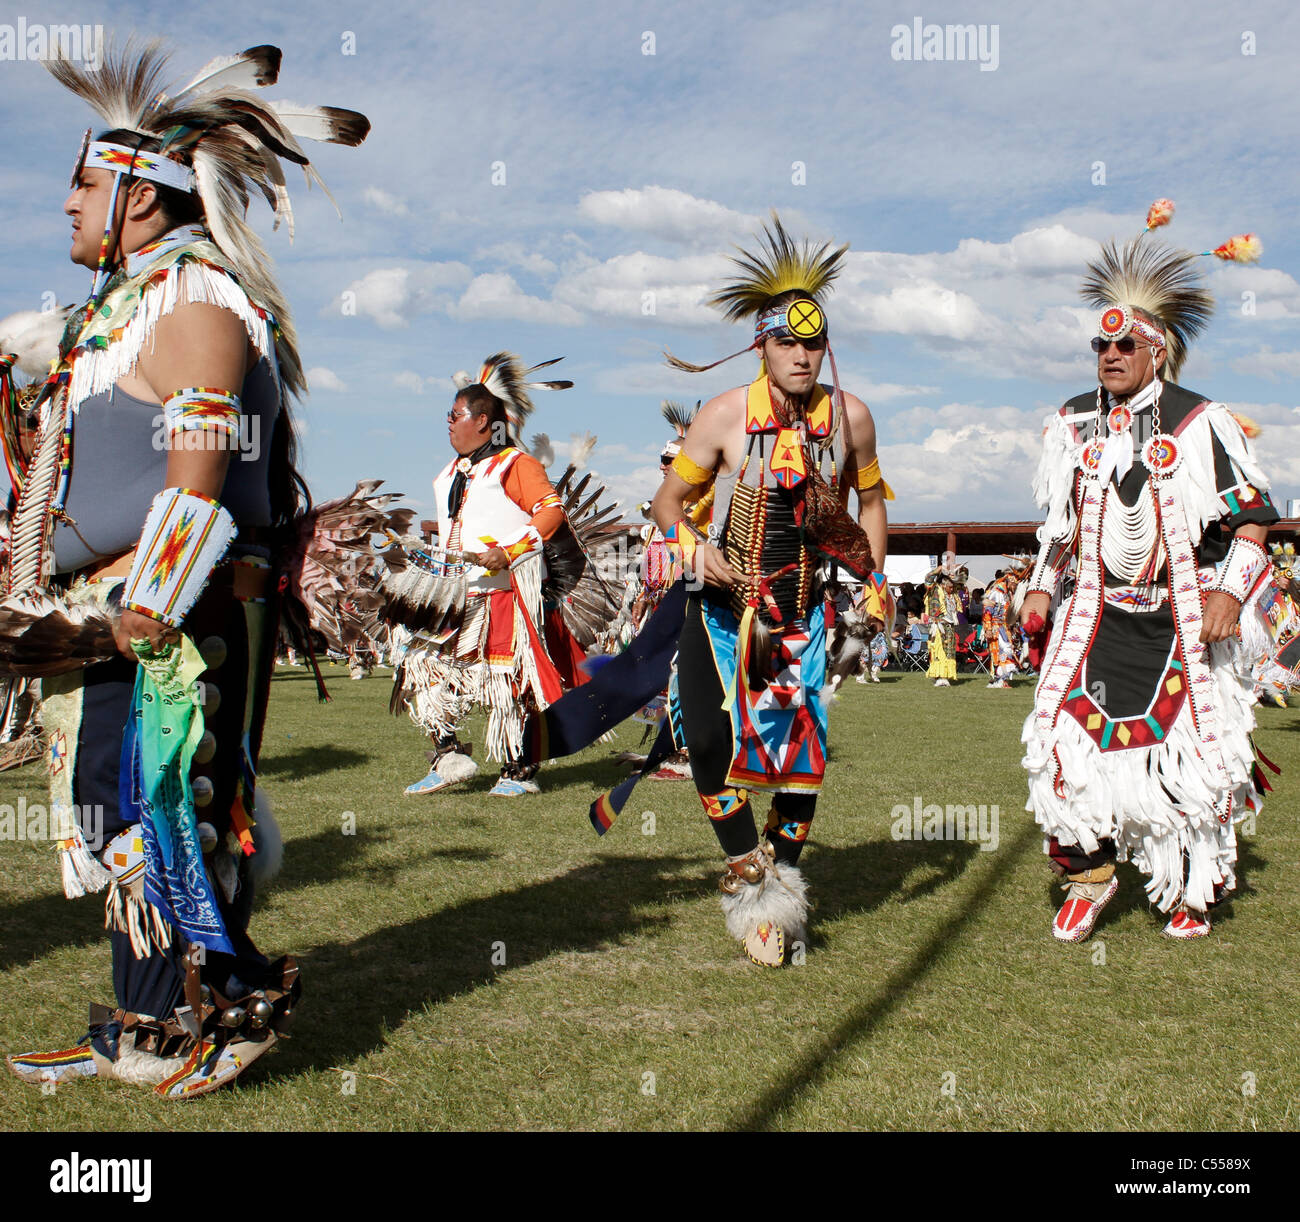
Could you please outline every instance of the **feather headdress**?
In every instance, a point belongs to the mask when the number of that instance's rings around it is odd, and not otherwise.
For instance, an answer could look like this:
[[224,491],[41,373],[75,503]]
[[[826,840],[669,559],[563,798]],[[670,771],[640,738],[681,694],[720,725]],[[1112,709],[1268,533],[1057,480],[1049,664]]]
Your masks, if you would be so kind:
[[664,400],[661,405],[661,413],[666,421],[672,426],[676,433],[678,441],[684,439],[691,424],[701,405],[699,399],[693,408],[689,408],[685,405],[671,400]]
[[1096,260],[1089,262],[1080,294],[1089,304],[1103,308],[1116,305],[1127,306],[1152,316],[1165,335],[1167,358],[1163,373],[1167,380],[1175,381],[1192,341],[1203,331],[1214,309],[1214,299],[1204,285],[1195,261],[1197,255],[1161,244],[1143,234],[1118,248],[1112,240],[1103,246]]
[[661,415],[674,428],[674,434],[661,449],[660,461],[661,465],[666,461],[671,461],[680,451],[682,443],[693,420],[700,408],[700,400],[696,402],[694,408],[688,408],[683,404],[670,400],[664,400],[661,405]]
[[797,242],[786,231],[777,213],[773,209],[771,223],[759,236],[759,248],[755,253],[739,249],[739,257],[732,257],[739,275],[709,299],[708,304],[723,310],[726,321],[733,322],[758,314],[771,299],[788,291],[797,290],[817,301],[838,275],[842,258],[849,248],[848,243],[834,248],[830,242],[815,244],[808,240]]
[[[143,173],[135,150],[96,142],[101,159],[90,163],[118,170],[119,175],[149,178],[195,192],[202,204],[206,228],[251,297],[270,309],[291,351],[295,346],[287,306],[270,272],[270,258],[245,218],[251,196],[261,194],[273,211],[276,228],[283,221],[293,237],[293,217],[281,159],[300,165],[308,182],[325,187],[300,144],[300,138],[354,146],[363,142],[371,126],[364,116],[349,110],[271,102],[251,92],[277,82],[282,52],[274,46],[260,46],[212,60],[173,95],[160,89],[168,58],[156,40],[139,49],[130,43],[120,52],[108,47],[100,70],[92,73],[62,57],[47,64],[56,79],[88,103],[111,130],[131,132],[159,142],[163,174]],[[294,390],[301,389],[301,379],[287,369]]]
[[566,380],[542,381],[531,382],[527,380],[531,375],[560,361],[563,357],[553,358],[526,369],[521,368],[521,359],[513,353],[500,352],[486,358],[475,377],[464,371],[455,372],[452,381],[460,391],[472,385],[481,385],[505,404],[509,436],[518,444],[524,423],[534,409],[528,391],[537,389],[558,390],[572,388],[573,382]]
[[815,304],[816,326],[796,332],[809,338],[827,334],[821,313],[822,297],[838,275],[848,243],[835,248],[830,242],[817,244],[807,239],[797,243],[785,229],[776,211],[772,211],[770,224],[760,233],[756,252],[738,248],[739,256],[731,259],[738,272],[733,279],[706,302],[722,311],[728,323],[755,316],[756,334],[753,343],[741,351],[706,365],[690,363],[665,350],[668,366],[687,372],[704,372],[758,346],[766,335],[791,335],[787,318],[768,308],[774,298],[796,291]]

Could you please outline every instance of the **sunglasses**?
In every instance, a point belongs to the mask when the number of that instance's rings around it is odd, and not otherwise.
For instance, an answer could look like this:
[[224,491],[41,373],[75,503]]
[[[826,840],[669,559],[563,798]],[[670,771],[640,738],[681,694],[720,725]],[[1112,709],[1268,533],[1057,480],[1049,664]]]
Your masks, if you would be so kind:
[[674,460],[674,455],[666,453],[661,453],[659,460],[660,466],[671,465]]
[[468,418],[473,414],[467,410],[459,412],[452,410],[447,413],[446,419],[449,424]]
[[1116,340],[1110,340],[1095,336],[1091,341],[1091,347],[1094,352],[1099,354],[1104,352],[1113,344],[1120,354],[1129,355],[1135,351],[1138,345],[1136,340],[1130,335]]

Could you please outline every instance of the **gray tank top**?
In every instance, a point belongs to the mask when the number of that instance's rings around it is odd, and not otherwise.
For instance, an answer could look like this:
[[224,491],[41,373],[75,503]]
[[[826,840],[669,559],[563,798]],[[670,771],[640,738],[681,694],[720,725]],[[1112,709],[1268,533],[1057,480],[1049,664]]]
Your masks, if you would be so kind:
[[[65,509],[76,529],[59,520],[54,529],[55,573],[67,574],[132,549],[136,544],[153,498],[164,487],[167,457],[161,406],[144,401],[116,387],[83,400],[74,424],[72,470]],[[262,357],[248,375],[241,391],[242,412],[239,448],[232,456],[219,500],[240,527],[262,527],[270,525],[269,460],[272,436],[281,408],[278,377],[271,363]],[[267,553],[237,538],[234,554]]]

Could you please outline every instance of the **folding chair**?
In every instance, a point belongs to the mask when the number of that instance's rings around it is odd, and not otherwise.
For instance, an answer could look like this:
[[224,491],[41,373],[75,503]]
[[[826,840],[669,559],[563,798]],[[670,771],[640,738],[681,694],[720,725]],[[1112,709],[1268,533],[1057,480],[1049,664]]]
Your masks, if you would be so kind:
[[983,673],[991,678],[992,674],[989,662],[989,649],[980,639],[981,633],[976,631],[971,634],[968,644],[969,656],[974,668],[972,673],[978,674]]
[[901,652],[905,669],[912,670],[927,671],[929,666],[928,649],[928,633],[924,625],[916,624],[910,629],[906,642]]

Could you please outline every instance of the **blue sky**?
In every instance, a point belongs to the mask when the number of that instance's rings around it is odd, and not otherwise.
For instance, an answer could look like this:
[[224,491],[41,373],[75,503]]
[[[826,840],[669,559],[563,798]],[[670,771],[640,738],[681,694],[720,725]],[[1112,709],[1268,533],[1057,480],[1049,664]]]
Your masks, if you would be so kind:
[[[1179,207],[1168,238],[1198,251],[1248,229],[1262,236],[1265,258],[1254,269],[1206,262],[1220,310],[1183,371],[1183,384],[1236,406],[1262,424],[1261,451],[1281,499],[1300,497],[1300,295],[1294,215],[1300,184],[1296,147],[1300,14],[1289,4],[1134,6],[1064,15],[1043,4],[717,3],[395,3],[379,14],[335,1],[290,3],[222,4],[219,33],[209,4],[32,4],[0,14],[0,24],[92,22],[116,33],[169,36],[178,83],[210,57],[267,41],[284,48],[277,98],[351,106],[371,116],[374,131],[360,150],[320,147],[317,165],[343,210],[342,223],[319,191],[293,190],[298,235],[266,234],[295,315],[314,392],[303,406],[307,474],[318,499],[348,490],[358,477],[381,477],[428,512],[431,477],[449,456],[445,424],[452,374],[505,347],[534,362],[559,355],[575,390],[539,396],[529,432],[547,431],[563,459],[570,435],[597,434],[591,465],[631,503],[652,491],[665,430],[659,400],[706,398],[753,375],[748,356],[702,376],[665,369],[661,348],[704,362],[741,348],[749,337],[701,304],[727,270],[726,255],[776,206],[791,229],[852,244],[828,313],[843,383],[873,407],[895,521],[1033,517],[1029,487],[1044,412],[1094,385],[1088,312],[1076,297],[1083,263],[1102,238],[1136,234],[1152,198],[1169,196]],[[60,210],[86,111],[35,63],[0,61],[0,119],[6,132],[0,314],[38,306],[45,291],[68,303],[84,298],[90,275],[67,262],[68,222]],[[894,26],[923,22],[997,26],[997,63],[897,60]]]

